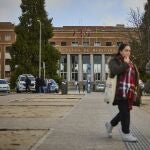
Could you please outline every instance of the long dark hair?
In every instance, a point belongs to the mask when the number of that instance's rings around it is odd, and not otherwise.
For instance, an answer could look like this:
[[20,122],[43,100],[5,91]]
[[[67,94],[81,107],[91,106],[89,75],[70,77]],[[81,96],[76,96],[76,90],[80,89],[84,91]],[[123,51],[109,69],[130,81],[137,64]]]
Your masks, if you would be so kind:
[[127,46],[129,46],[129,44],[123,43],[121,43],[118,48],[118,51],[116,55],[118,55],[116,56],[120,55],[120,52]]

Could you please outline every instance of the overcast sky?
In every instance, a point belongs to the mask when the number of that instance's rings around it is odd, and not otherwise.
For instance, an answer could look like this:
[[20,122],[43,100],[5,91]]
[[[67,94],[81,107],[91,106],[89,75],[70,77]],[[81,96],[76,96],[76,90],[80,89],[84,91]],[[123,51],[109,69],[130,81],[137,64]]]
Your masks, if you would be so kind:
[[[58,26],[75,25],[106,25],[104,26],[108,25],[124,24],[127,26],[129,25],[128,21],[130,8],[136,9],[136,6],[140,8],[141,12],[144,12],[144,4],[148,1],[146,0],[46,0],[46,4],[45,8],[47,12],[49,18],[53,18],[53,26],[58,27]],[[15,24],[19,23],[18,17],[21,15],[21,11],[20,6],[21,0],[0,0],[0,22],[11,22]]]

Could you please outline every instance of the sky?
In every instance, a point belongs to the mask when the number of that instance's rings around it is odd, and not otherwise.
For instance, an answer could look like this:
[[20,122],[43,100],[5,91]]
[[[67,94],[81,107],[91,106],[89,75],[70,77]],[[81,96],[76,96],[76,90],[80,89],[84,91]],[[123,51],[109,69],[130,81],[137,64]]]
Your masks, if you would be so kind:
[[[123,24],[126,26],[131,26],[129,23],[129,16],[130,8],[135,9],[138,7],[143,14],[144,10],[144,4],[148,1],[146,0],[45,0],[45,9],[48,15],[48,18],[53,18],[53,22],[52,22],[54,27],[71,26],[114,26],[117,24]],[[21,10],[20,8],[21,0],[0,0],[0,22],[11,22],[17,25],[19,21],[18,17],[21,16]]]

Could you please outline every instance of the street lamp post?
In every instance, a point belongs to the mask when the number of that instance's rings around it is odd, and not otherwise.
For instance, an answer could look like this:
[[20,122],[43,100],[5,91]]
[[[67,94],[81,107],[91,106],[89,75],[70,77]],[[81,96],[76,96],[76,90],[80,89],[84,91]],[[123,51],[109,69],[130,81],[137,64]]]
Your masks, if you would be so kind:
[[43,62],[43,66],[44,76],[44,80],[45,78],[45,62]]
[[36,20],[39,22],[40,26],[40,30],[39,33],[40,31],[39,42],[39,77],[41,77],[41,21],[40,20]]

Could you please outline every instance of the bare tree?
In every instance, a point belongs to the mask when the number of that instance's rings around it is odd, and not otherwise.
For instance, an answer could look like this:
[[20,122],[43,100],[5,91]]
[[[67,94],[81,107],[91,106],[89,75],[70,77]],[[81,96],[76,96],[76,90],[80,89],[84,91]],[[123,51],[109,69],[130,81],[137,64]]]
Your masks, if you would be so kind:
[[128,20],[132,27],[134,27],[134,31],[137,33],[138,39],[140,43],[139,42],[140,46],[142,42],[142,35],[141,28],[143,15],[140,11],[140,9],[138,6],[135,10],[131,8],[130,11],[129,16],[129,20]]
[[137,7],[136,10],[135,10],[131,8],[130,11],[129,15],[130,15],[129,21],[133,27],[140,28],[140,27],[142,23],[143,14],[141,13],[139,7]]
[[134,10],[135,9],[130,9],[129,17],[128,22],[129,20],[130,26],[134,27],[133,28],[134,33],[133,31],[133,33],[129,33],[129,35],[131,42],[132,54],[134,57],[135,58],[134,61],[138,67],[139,71],[141,76],[144,76],[145,72],[145,68],[147,61],[148,56],[147,51],[147,49],[145,49],[144,44],[145,44],[143,38],[144,40],[143,36],[144,38],[143,29],[143,18],[144,14],[140,12],[140,10],[141,9],[137,8]]

